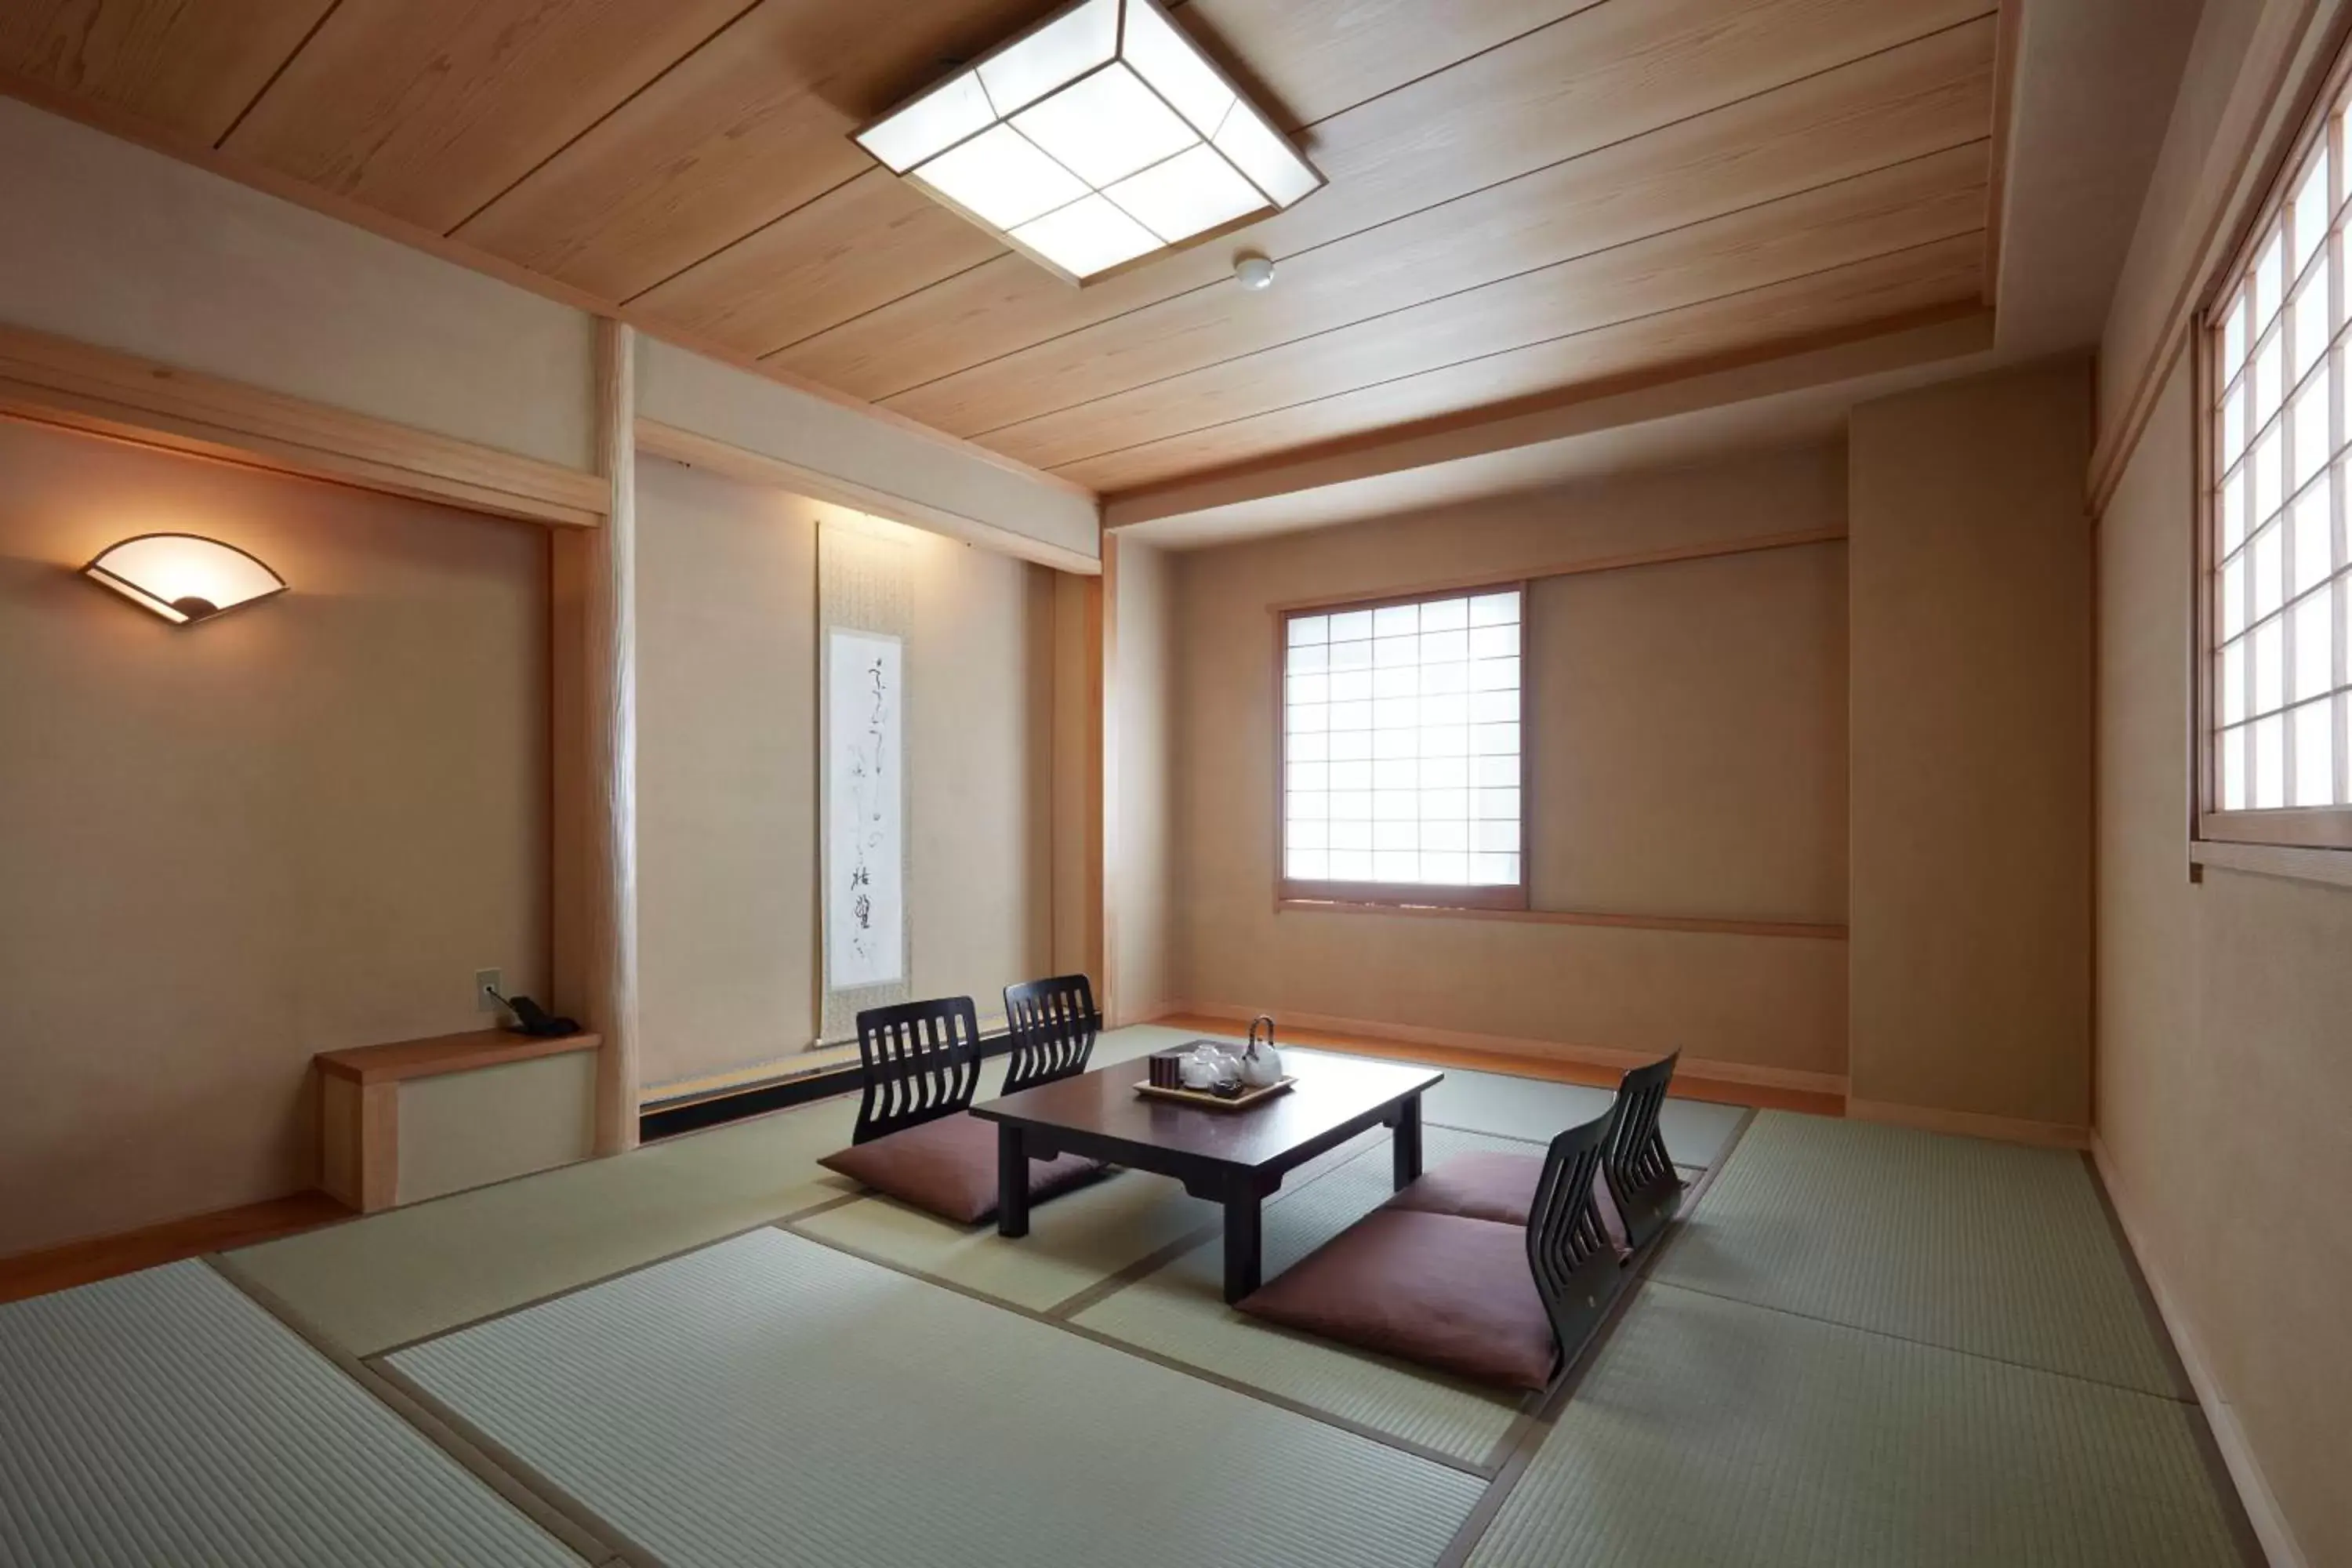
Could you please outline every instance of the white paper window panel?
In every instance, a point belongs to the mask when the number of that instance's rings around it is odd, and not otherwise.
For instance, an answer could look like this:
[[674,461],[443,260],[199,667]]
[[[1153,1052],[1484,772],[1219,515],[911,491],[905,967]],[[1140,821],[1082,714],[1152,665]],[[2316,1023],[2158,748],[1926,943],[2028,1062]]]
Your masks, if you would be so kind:
[[2212,677],[2217,802],[2225,811],[2352,805],[2352,553],[2345,535],[2347,405],[2352,398],[2342,242],[2352,181],[2343,160],[2343,105],[2339,103],[2285,190],[2218,321],[2213,441],[2221,479],[2215,493]]
[[1285,875],[1294,879],[1454,884],[1517,883],[1519,876],[1519,594],[1513,591],[1291,618],[1286,631]]

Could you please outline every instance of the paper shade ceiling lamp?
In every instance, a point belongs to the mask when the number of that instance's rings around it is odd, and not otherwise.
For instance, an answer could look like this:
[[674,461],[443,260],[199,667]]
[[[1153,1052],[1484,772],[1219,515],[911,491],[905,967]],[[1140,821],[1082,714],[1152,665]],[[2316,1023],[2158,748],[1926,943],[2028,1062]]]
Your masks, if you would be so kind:
[[282,592],[288,585],[272,569],[247,552],[220,542],[193,534],[163,532],[133,537],[112,545],[85,566],[84,574],[175,625],[191,625]]
[[1236,227],[1291,205],[1322,185],[1322,178],[1264,112],[1249,101],[1154,0],[1079,0],[856,132],[855,140],[884,166],[1067,280],[1080,284],[1141,259]]

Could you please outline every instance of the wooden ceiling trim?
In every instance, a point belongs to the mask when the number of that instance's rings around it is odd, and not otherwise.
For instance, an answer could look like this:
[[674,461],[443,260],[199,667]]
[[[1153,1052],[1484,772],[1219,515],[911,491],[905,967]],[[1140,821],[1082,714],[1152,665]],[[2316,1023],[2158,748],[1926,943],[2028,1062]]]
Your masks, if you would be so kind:
[[[738,204],[734,231],[640,285],[644,307],[690,330],[719,335],[740,351],[757,354],[804,339],[999,255],[1004,248],[917,191],[877,169],[847,139],[848,130],[924,84],[912,80],[862,93],[839,85],[830,97],[859,106],[815,143],[772,149],[772,157],[799,156],[808,167],[855,179],[828,192],[822,204],[755,211]],[[1380,30],[1347,26],[1360,0],[1227,0],[1214,19],[1219,29],[1257,51],[1293,53],[1298,37],[1322,35],[1340,47],[1305,49],[1312,60],[1282,84],[1307,119],[1325,117],[1601,0],[1509,0],[1467,18],[1433,7],[1384,19]],[[990,16],[965,44],[928,48],[921,58],[967,57],[1016,29],[1020,18]],[[754,133],[739,124],[719,128],[719,157],[756,179],[759,163],[742,159]],[[582,148],[605,136],[607,127],[646,118],[646,100],[667,97],[667,78],[583,139]],[[678,161],[681,137],[645,129],[644,148],[666,165]],[[849,264],[839,222],[854,212],[868,265]],[[656,169],[637,174],[633,201],[661,190],[669,177]],[[894,59],[908,57],[903,26],[884,34],[866,31],[887,42]],[[1195,4],[1176,13],[1202,35],[1202,8]],[[1415,47],[1398,49],[1391,23],[1406,25]],[[569,148],[550,167],[572,158]]]
[[1575,258],[1985,137],[1990,110],[1993,23],[1985,18],[1484,190],[1297,257],[1275,290],[1194,289],[890,398],[887,405],[940,428],[969,437]]
[[1475,5],[1355,0],[1191,0],[1171,12],[1178,22],[1286,131],[1297,131],[1524,37],[1604,0],[1481,0]]
[[1342,393],[1621,321],[1645,316],[1981,228],[1988,142],[1981,141],[1602,251],[988,433],[982,444],[1049,469],[1176,433]]
[[[763,355],[807,339],[1006,252],[991,241],[986,255],[975,254],[971,226],[878,169],[862,177],[888,188],[860,191],[856,200],[886,215],[876,229],[888,232],[892,253],[875,267],[850,270],[831,289],[812,259],[837,252],[840,237],[816,211],[789,213],[678,275],[644,302],[695,330],[721,331],[740,352]],[[1293,128],[1336,115],[1596,5],[1601,0],[1508,0],[1467,16],[1440,7],[1382,15],[1378,29],[1363,26],[1360,0],[1231,0],[1213,8],[1216,29],[1256,56],[1306,54],[1310,59],[1259,98],[1277,120]],[[1209,10],[1195,3],[1175,13],[1245,83],[1255,83],[1231,48],[1203,27]],[[1409,30],[1412,50],[1381,45],[1401,25]],[[1025,262],[1022,270],[1042,276],[1066,297],[1068,287]],[[1320,34],[1320,47],[1299,44]]]
[[730,23],[746,0],[667,0],[658,5],[616,5],[608,0],[546,0],[526,6],[472,0],[343,0],[222,144],[229,152],[445,235]]
[[210,144],[225,134],[331,8],[334,0],[251,0],[240,5],[193,5],[178,0],[14,0],[0,9],[0,67],[33,80],[140,115],[160,126]]
[[1580,153],[1990,14],[1989,0],[1654,0],[1599,5],[1315,125],[1306,150],[1332,183],[1310,199],[1233,237],[1075,291],[1027,260],[1008,255],[776,352],[769,357],[797,373],[875,401],[1189,289],[1229,282],[1233,255],[1255,249],[1281,262],[1321,245]]
[[929,284],[947,269],[962,270],[1007,253],[987,234],[887,173],[869,166],[866,171],[636,298],[631,303],[656,319],[734,345],[772,343],[817,323],[841,322]]
[[1291,461],[1327,449],[1398,439],[1469,417],[1486,420],[1613,395],[1636,380],[1643,384],[1696,374],[1725,354],[1770,358],[1885,331],[1946,311],[1975,311],[1985,251],[1979,231],[1634,321],[1628,321],[1076,462],[1056,470],[1105,493],[1123,493],[1279,458]]
[[1039,0],[896,0],[886,27],[865,7],[835,0],[763,0],[467,220],[457,237],[607,298],[630,300],[875,167],[849,135],[857,126],[929,83],[941,58],[972,55],[1017,29],[1041,11]]

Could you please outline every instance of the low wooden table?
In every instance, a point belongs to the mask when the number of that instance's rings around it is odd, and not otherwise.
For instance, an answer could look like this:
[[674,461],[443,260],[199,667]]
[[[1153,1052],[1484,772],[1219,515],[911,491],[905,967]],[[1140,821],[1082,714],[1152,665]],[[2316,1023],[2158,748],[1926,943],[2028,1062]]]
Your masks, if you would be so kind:
[[1400,1190],[1421,1174],[1421,1095],[1444,1075],[1407,1065],[1321,1058],[1288,1064],[1295,1088],[1257,1107],[1227,1111],[1146,1099],[1134,1092],[1149,1070],[1142,1058],[1108,1067],[973,1106],[971,1114],[999,1123],[1000,1235],[1024,1237],[1029,1230],[1028,1161],[1073,1153],[1175,1178],[1191,1194],[1223,1205],[1224,1300],[1235,1303],[1261,1283],[1260,1205],[1290,1170],[1377,1125],[1393,1128],[1393,1182]]

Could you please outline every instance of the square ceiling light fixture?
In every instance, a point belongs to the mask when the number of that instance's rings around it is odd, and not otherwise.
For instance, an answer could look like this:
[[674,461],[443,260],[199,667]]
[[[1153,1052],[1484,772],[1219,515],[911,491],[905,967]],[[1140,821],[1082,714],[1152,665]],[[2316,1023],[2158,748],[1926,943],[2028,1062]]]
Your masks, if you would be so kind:
[[1151,256],[1230,229],[1297,203],[1323,180],[1263,112],[1245,99],[1154,0],[1079,0],[855,133],[857,142],[888,169],[1069,281],[1081,284]]

